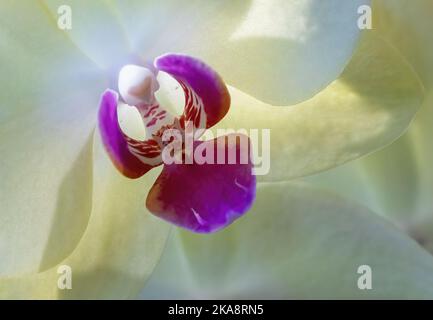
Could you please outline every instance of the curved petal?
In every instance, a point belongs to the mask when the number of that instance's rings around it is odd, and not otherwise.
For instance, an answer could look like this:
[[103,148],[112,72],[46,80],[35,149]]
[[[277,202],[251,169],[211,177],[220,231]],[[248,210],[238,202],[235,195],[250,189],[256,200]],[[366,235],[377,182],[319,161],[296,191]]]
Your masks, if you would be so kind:
[[[135,179],[140,177],[154,167],[161,164],[160,158],[161,152],[159,145],[156,141],[150,139],[145,141],[140,141],[129,137],[123,133],[119,123],[117,107],[118,107],[118,94],[111,90],[107,90],[102,96],[99,111],[99,128],[104,146],[113,163],[124,176]],[[153,161],[154,164],[150,165]]]
[[[208,298],[213,299],[244,298],[269,299],[294,298],[433,298],[433,291],[430,284],[433,280],[433,257],[400,231],[365,208],[344,200],[331,194],[304,185],[287,183],[271,183],[266,185],[260,184],[257,193],[257,200],[253,208],[240,224],[236,224],[217,234],[204,236],[181,232],[174,234],[157,268],[141,294],[142,298]],[[363,265],[370,265],[372,274],[372,290],[360,290],[357,285],[359,278],[358,268]],[[178,267],[173,273],[173,265]]]
[[188,121],[192,122],[195,128],[210,128],[221,120],[228,112],[230,105],[230,96],[227,87],[221,78],[217,73],[204,63],[197,59],[189,56],[177,54],[167,54],[157,58],[154,63],[156,68],[161,71],[168,73],[178,81],[184,90],[185,96],[185,109],[181,118],[181,124],[185,127],[184,123]]
[[359,6],[369,3],[369,0],[342,1],[338,0],[320,1],[304,0],[296,1],[274,0],[256,0],[196,1],[188,3],[180,0],[161,1],[156,6],[154,1],[123,1],[116,0],[115,4],[134,50],[147,58],[155,57],[166,52],[180,52],[199,57],[218,71],[227,82],[252,95],[269,103],[282,105],[296,103],[309,98],[324,88],[340,74],[349,60],[356,45],[360,31],[357,24]]
[[422,86],[413,70],[397,52],[383,40],[371,32],[366,33],[354,57],[340,78],[319,94],[307,101],[289,108],[271,107],[231,87],[232,106],[227,116],[215,128],[270,129],[270,173],[261,179],[268,180],[283,180],[307,175],[328,169],[357,158],[381,148],[392,142],[406,130],[422,102],[424,93]]
[[[39,299],[51,299],[55,298],[66,299],[110,299],[134,298],[143,286],[144,282],[150,274],[159,258],[164,246],[169,229],[168,225],[149,214],[144,207],[143,200],[158,172],[152,171],[138,181],[130,180],[121,176],[112,165],[108,158],[98,135],[96,135],[94,150],[94,171],[93,204],[88,226],[77,247],[67,258],[52,268],[40,273],[16,277],[0,278],[0,298]],[[72,290],[62,290],[58,288],[58,282],[63,274],[59,268],[64,265],[69,266],[72,272]]]
[[6,0],[0,2],[0,63],[1,67],[0,78],[0,231],[0,276],[45,270],[63,259],[75,248],[87,225],[91,208],[92,168],[91,137],[95,124],[98,96],[107,84],[99,69],[67,40],[63,31],[59,30],[49,14],[42,9],[40,1],[20,2]]
[[165,164],[162,172],[149,192],[146,202],[149,211],[161,218],[191,231],[204,233],[215,232],[227,226],[247,212],[254,200],[256,183],[255,177],[252,173],[252,164],[249,157],[250,142],[247,136],[233,134],[202,142],[195,142],[193,163],[171,164]]

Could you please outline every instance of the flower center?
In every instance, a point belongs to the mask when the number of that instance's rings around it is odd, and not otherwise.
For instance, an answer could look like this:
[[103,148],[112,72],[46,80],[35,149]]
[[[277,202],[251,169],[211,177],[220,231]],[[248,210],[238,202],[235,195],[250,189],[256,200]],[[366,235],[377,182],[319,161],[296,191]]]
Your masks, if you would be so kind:
[[174,117],[165,110],[158,102],[155,96],[155,92],[159,89],[159,84],[157,80],[156,75],[152,70],[144,67],[133,65],[125,65],[119,73],[118,85],[120,94],[124,102],[131,106],[135,106],[141,115],[145,127],[146,139],[154,138],[161,135],[164,128],[171,126],[174,122]]
[[[136,168],[142,164],[153,167],[163,163],[162,154],[174,149],[175,155],[182,154],[192,149],[186,147],[186,142],[192,140],[189,147],[193,147],[205,130],[214,125],[225,116],[229,108],[230,98],[227,88],[221,78],[208,66],[196,59],[185,55],[167,54],[154,59],[153,67],[147,67],[131,64],[123,66],[118,75],[118,92],[121,98],[110,90],[105,93],[104,97],[105,109],[99,113],[102,129],[105,130],[108,148],[119,161],[123,156],[128,157],[133,167],[127,174],[132,177],[138,176],[142,172]],[[184,93],[184,112],[180,115],[174,115],[160,105],[155,95],[160,86],[157,79],[157,75],[159,71],[166,73],[176,80]],[[139,113],[144,128],[144,138],[140,129],[139,139],[131,136],[121,129],[117,108],[120,102],[126,115],[132,109],[136,109]],[[116,137],[117,144],[112,141]],[[124,124],[128,127],[126,120]],[[135,129],[139,128],[134,124]]]
[[119,91],[124,101],[129,105],[135,106],[150,105],[156,104],[155,92],[159,89],[159,84],[154,73],[147,68],[134,65],[127,65],[120,69],[118,83]]

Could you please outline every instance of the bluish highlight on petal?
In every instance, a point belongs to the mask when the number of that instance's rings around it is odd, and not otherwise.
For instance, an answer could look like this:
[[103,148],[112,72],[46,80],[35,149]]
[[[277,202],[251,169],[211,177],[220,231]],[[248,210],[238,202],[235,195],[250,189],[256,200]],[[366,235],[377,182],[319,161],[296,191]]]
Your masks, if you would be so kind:
[[[142,142],[126,137],[119,126],[117,109],[118,99],[118,94],[111,90],[106,90],[102,96],[99,111],[99,129],[101,134],[101,138],[108,153],[113,163],[122,174],[129,178],[138,178],[154,167],[141,161],[131,152],[129,148],[132,144],[134,148],[136,143],[141,144],[144,146],[151,142],[147,141]],[[152,152],[152,155],[159,156],[159,146],[149,145],[149,147],[157,148],[156,152]]]
[[167,54],[157,58],[155,61],[156,68],[173,76],[180,84],[184,90],[185,94],[185,108],[182,121],[192,121],[195,128],[210,128],[218,122],[227,114],[230,104],[230,96],[227,87],[219,75],[214,70],[198,59],[189,56],[178,54]]
[[[213,150],[213,157],[215,164],[206,163],[198,164],[195,158],[193,164],[177,164],[165,165],[162,172],[149,192],[146,203],[148,210],[161,218],[177,225],[195,232],[206,233],[217,231],[225,227],[244,214],[250,207],[255,197],[256,182],[255,177],[252,173],[252,165],[249,153],[250,145],[248,136],[232,134],[204,142],[196,142],[194,150],[200,149]],[[218,155],[225,154],[225,164],[216,164]],[[234,164],[229,164],[230,154],[237,156]]]

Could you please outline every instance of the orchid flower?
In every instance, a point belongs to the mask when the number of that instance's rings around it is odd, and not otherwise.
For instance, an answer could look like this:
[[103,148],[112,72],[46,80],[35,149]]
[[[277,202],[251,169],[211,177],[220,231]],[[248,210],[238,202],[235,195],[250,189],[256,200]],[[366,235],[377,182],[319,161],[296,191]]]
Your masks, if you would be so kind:
[[[407,236],[364,208],[323,192],[288,180],[322,172],[383,148],[405,132],[422,103],[425,93],[418,71],[404,53],[378,29],[362,32],[356,24],[359,6],[370,4],[368,0],[289,1],[277,0],[184,2],[180,0],[154,1],[59,1],[55,0],[20,2],[5,0],[0,4],[1,118],[0,213],[0,297],[31,298],[128,298],[137,296],[163,253],[162,260],[142,294],[165,292],[181,293],[194,288],[193,296],[236,296],[273,294],[286,297],[334,295],[340,297],[369,294],[356,290],[356,265],[371,263],[381,284],[376,296],[432,295],[425,283],[433,264],[431,257]],[[143,126],[153,120],[139,114],[153,103],[166,108],[166,118],[155,120],[155,125],[169,119],[168,109],[179,110],[187,99],[173,92],[168,73],[201,98],[206,116],[205,129],[214,130],[221,128],[271,130],[269,175],[257,177],[256,201],[249,212],[229,227],[213,235],[198,235],[176,229],[169,238],[171,223],[203,232],[216,231],[247,211],[254,188],[249,163],[244,166],[246,181],[238,181],[238,172],[218,174],[221,180],[201,204],[215,204],[215,193],[238,182],[247,197],[236,195],[215,212],[208,210],[185,211],[196,198],[186,190],[163,202],[172,185],[183,183],[196,192],[193,178],[201,178],[215,170],[230,170],[226,167],[187,172],[192,166],[156,167],[145,173],[147,159],[131,157],[132,151],[155,132],[143,132]],[[202,80],[208,71],[221,86],[215,98],[225,97],[225,86],[230,97],[230,106],[212,101],[221,108],[208,108],[204,93],[199,92],[189,77]],[[126,65],[147,74],[137,83],[146,84],[143,96],[135,95],[127,81],[118,87],[119,75]],[[174,57],[209,66],[205,68],[186,68],[187,75],[179,76],[165,61]],[[56,25],[60,5],[70,5],[73,15],[72,30],[60,30]],[[59,266],[69,266],[73,273],[72,290],[62,290],[58,288]],[[183,267],[169,276],[163,271],[167,261]],[[222,219],[206,224],[210,216]],[[401,281],[393,287],[389,284],[397,278]],[[222,277],[231,284],[224,287]],[[172,223],[156,218],[151,212]]]

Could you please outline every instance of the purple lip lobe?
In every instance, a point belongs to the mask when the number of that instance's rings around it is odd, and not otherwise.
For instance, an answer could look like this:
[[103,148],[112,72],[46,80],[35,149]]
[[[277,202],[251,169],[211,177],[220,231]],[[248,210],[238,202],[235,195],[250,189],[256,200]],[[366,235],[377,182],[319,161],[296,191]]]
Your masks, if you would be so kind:
[[[174,77],[179,82],[185,85],[184,89],[186,97],[190,88],[203,102],[204,108],[204,113],[206,116],[206,128],[210,128],[221,120],[228,112],[230,104],[230,96],[227,88],[224,82],[221,78],[215,71],[198,59],[184,55],[174,54],[166,54],[156,59],[154,64],[157,69],[167,73]],[[184,119],[188,121],[193,119]]]
[[[162,172],[149,192],[146,203],[148,209],[156,215],[174,224],[195,232],[206,233],[217,231],[225,227],[244,214],[251,206],[255,198],[256,182],[255,177],[252,173],[252,164],[249,154],[250,145],[248,137],[243,135],[230,135],[203,142],[196,142],[195,148],[202,144],[206,144],[214,149],[214,164],[196,164],[177,164],[165,165]],[[237,161],[233,164],[226,163],[222,164],[216,164],[218,154],[225,154],[227,159],[230,153],[235,154]],[[248,163],[240,163],[239,159],[246,155]],[[217,143],[217,141],[225,140],[225,143]]]
[[126,177],[134,179],[140,177],[153,167],[143,163],[129,151],[127,140],[120,127],[118,120],[117,108],[118,102],[118,94],[111,90],[106,90],[102,96],[99,109],[98,120],[101,137],[103,144],[113,163],[118,170]]

